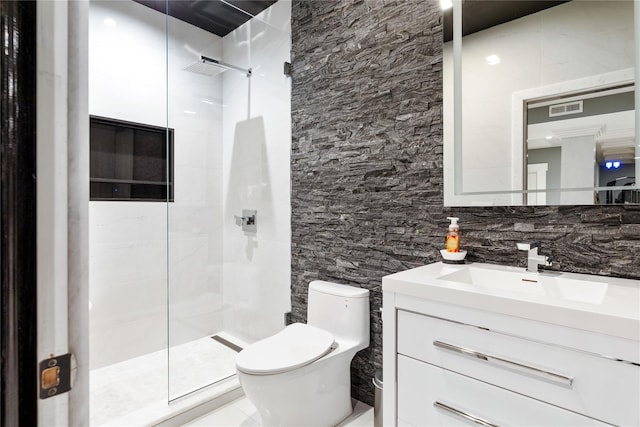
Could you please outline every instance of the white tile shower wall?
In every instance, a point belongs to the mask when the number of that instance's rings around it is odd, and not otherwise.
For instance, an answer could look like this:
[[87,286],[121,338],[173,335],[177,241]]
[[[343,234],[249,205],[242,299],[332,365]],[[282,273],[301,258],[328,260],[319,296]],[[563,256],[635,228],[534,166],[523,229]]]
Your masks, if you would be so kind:
[[[169,205],[169,294],[169,346],[176,346],[223,330],[221,289],[222,239],[221,227],[222,161],[222,91],[220,70],[213,67],[209,69],[212,75],[204,75],[184,70],[189,66],[196,63],[201,55],[217,58],[222,57],[222,39],[193,26],[171,19],[168,26],[169,41],[168,48],[168,69],[169,127],[176,129],[175,138],[176,155],[175,162],[175,202]],[[174,353],[170,352],[170,371],[174,364]],[[175,380],[173,376],[171,380],[172,396]]]
[[[512,160],[512,93],[616,70],[634,67],[633,2],[602,2],[571,2],[463,38],[463,108],[464,128],[463,135],[465,175],[463,179],[465,191],[508,190],[515,184],[514,177],[522,174],[514,172],[514,167],[521,167],[521,162],[514,166]],[[443,75],[444,105],[444,142],[445,205],[471,205],[464,197],[453,195],[453,166],[453,136],[453,103],[453,81],[452,42],[444,44],[444,71]],[[501,63],[490,66],[484,58],[493,54],[500,56]],[[510,196],[504,195],[499,201],[503,204],[509,204]],[[486,81],[500,81],[500,86],[488,85]],[[482,200],[482,196],[473,195],[474,201]],[[471,111],[468,106],[483,106]],[[497,200],[498,196],[492,195],[487,200]],[[573,40],[570,49],[565,40]]]
[[[222,320],[216,311],[220,305],[222,249],[221,240],[222,205],[221,84],[219,77],[208,77],[184,71],[184,67],[194,62],[199,54],[221,57],[222,41],[219,37],[164,15],[132,1],[92,1],[90,5],[90,114],[159,126],[168,125],[175,129],[175,201],[167,208],[165,203],[139,202],[90,202],[91,369],[93,369],[166,347],[167,255],[167,229],[170,235],[169,268],[171,307],[171,344],[178,344],[222,329]],[[115,26],[105,24],[107,17],[115,21]],[[167,90],[170,99],[167,112]],[[165,40],[167,31],[169,35],[168,46]]]
[[[223,98],[225,107],[223,115],[223,294],[225,304],[234,304],[234,310],[224,312],[225,331],[251,342],[283,329],[283,313],[290,310],[291,235],[290,220],[290,147],[291,138],[290,79],[283,74],[284,61],[290,62],[291,38],[291,1],[280,0],[250,21],[223,38],[224,61],[242,67],[252,68],[253,76],[249,79],[241,73],[226,71],[223,77]],[[243,209],[257,209],[257,233],[244,233],[234,220],[234,215],[240,215]]]

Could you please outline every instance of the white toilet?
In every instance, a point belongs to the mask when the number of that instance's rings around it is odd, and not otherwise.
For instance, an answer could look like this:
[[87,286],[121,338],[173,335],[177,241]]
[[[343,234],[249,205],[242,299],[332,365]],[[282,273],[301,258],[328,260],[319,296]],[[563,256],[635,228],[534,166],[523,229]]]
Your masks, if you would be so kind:
[[309,284],[307,324],[297,323],[290,325],[279,333],[248,346],[239,353],[236,360],[239,381],[246,395],[258,410],[264,426],[306,427],[311,426],[325,427],[334,426],[352,413],[350,394],[350,363],[356,352],[369,346],[369,290],[322,281],[314,281]]

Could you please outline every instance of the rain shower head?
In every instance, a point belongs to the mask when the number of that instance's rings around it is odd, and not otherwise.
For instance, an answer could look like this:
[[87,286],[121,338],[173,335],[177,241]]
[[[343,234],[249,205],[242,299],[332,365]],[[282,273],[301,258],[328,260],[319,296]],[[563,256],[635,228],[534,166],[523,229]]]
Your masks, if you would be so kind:
[[246,74],[247,77],[251,77],[252,73],[252,69],[245,69],[214,59],[203,56],[201,56],[199,61],[192,64],[184,68],[184,70],[208,76],[214,76],[227,70],[235,70]]
[[227,70],[226,68],[211,66],[213,65],[200,61],[191,64],[184,68],[184,70],[202,75],[211,77],[219,74]]

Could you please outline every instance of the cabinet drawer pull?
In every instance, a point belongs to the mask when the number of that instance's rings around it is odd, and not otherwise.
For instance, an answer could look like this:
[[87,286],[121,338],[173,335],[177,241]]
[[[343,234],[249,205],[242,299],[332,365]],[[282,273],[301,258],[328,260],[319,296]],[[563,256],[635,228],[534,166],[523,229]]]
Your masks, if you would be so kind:
[[505,365],[510,368],[545,378],[552,381],[561,383],[570,387],[572,386],[573,378],[560,374],[512,361],[496,356],[486,354],[447,343],[436,340],[433,345],[440,348],[453,351],[461,354],[497,364]]
[[489,422],[483,419],[473,415],[467,413],[437,401],[432,404],[436,408],[441,409],[458,416],[463,418],[476,424],[487,427],[498,427],[497,425]]

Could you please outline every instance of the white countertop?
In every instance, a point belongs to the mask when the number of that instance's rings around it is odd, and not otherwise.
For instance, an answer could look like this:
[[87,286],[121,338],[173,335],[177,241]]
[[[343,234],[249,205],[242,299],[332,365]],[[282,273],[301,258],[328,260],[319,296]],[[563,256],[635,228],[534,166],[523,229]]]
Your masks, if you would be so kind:
[[[549,271],[530,273],[521,268],[479,263],[469,263],[462,265],[446,264],[440,262],[385,276],[382,281],[382,291],[436,301],[575,328],[638,341],[640,340],[640,280],[623,279],[612,277]],[[440,278],[451,274],[461,276],[467,273],[460,270],[466,269],[479,269],[483,276],[495,278],[496,285],[470,284],[463,281]],[[499,278],[512,276],[522,278],[522,284],[504,286]],[[560,288],[555,281],[558,277],[564,281]]]

